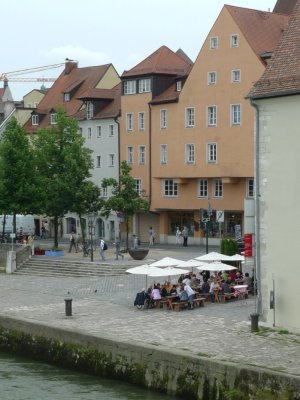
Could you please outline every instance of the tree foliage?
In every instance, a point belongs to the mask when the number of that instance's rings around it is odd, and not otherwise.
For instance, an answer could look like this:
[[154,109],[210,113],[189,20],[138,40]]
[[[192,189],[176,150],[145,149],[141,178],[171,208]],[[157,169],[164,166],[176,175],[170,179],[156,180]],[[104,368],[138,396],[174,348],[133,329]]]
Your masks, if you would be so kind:
[[126,161],[122,161],[120,168],[120,174],[119,181],[113,178],[106,178],[102,180],[102,188],[111,187],[111,195],[103,204],[103,214],[108,215],[112,210],[121,213],[123,216],[126,228],[126,245],[128,249],[129,220],[136,212],[149,210],[149,202],[142,198],[141,198],[136,189],[136,183],[134,179],[130,174],[131,168]]

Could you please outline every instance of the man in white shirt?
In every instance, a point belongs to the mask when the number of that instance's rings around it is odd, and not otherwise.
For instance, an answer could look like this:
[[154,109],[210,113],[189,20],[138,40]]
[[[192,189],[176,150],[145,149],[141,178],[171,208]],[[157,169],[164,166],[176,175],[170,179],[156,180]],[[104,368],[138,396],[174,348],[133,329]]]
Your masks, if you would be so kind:
[[185,284],[184,289],[185,293],[186,292],[188,296],[188,301],[190,305],[190,308],[193,309],[193,302],[195,295],[195,293],[193,289],[187,284]]

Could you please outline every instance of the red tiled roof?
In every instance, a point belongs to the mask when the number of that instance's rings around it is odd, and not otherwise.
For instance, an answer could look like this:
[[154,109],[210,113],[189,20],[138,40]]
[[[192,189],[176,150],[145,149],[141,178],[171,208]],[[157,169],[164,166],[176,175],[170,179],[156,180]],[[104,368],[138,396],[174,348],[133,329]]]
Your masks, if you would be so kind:
[[91,89],[87,89],[80,97],[77,97],[81,100],[96,99],[113,99],[115,90],[114,88],[112,89],[105,89],[89,88]]
[[121,78],[131,77],[141,75],[159,74],[179,76],[183,76],[187,74],[190,70],[192,64],[189,63],[186,58],[179,54],[175,53],[166,46],[162,46],[157,50],[141,62],[134,67],[128,71],[124,71]]
[[255,84],[247,97],[258,98],[271,97],[290,94],[300,93],[300,0],[298,0],[289,21],[289,26],[283,34],[281,39],[263,75]]
[[276,4],[274,7],[273,12],[278,13],[286,14],[290,15],[292,13],[297,1],[298,0],[277,0]]
[[284,29],[286,29],[288,24],[289,16],[245,8],[225,5],[226,8],[243,33],[243,34],[255,53],[259,56],[265,52],[273,52],[276,47]]
[[161,104],[166,103],[177,102],[179,98],[180,93],[181,92],[176,90],[176,85],[175,80],[166,90],[159,95],[154,98],[151,102],[151,104]]

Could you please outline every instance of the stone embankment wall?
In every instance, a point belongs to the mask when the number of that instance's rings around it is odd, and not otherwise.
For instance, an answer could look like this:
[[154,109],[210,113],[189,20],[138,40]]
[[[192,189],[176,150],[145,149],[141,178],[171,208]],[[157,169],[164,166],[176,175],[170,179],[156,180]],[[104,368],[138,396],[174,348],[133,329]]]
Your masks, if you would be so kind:
[[39,360],[84,372],[125,381],[136,385],[165,393],[184,399],[194,400],[273,399],[291,400],[300,399],[300,378],[258,368],[241,366],[233,363],[218,362],[199,356],[187,356],[184,350],[176,349],[172,352],[166,351],[161,347],[130,343],[119,342],[67,330],[63,330],[27,321],[0,316],[0,348],[5,351],[22,355]]

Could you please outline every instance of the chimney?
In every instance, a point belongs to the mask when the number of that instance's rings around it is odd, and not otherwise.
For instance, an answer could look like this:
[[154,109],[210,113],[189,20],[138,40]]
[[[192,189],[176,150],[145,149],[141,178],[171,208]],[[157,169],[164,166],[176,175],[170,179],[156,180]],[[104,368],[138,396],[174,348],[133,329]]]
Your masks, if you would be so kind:
[[69,60],[67,57],[65,60],[65,75],[68,75],[73,69],[78,67],[78,62],[73,60]]
[[3,87],[5,90],[8,86],[8,79],[5,77],[4,80]]

